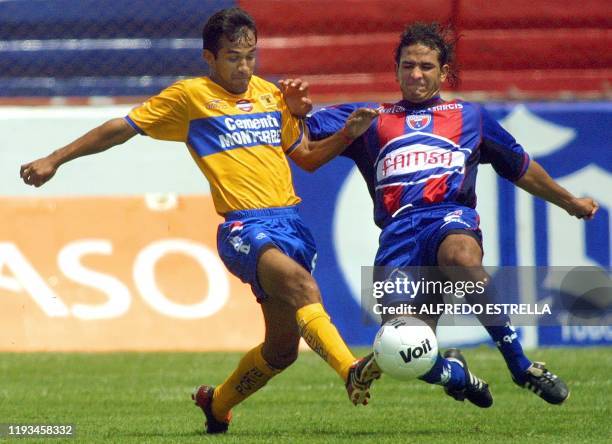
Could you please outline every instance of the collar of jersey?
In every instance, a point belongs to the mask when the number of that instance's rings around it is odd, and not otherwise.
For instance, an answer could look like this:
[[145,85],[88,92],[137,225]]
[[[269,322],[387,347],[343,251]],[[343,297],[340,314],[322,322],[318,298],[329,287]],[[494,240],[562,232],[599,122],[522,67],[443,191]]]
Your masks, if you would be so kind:
[[404,108],[412,110],[423,109],[430,107],[443,101],[440,96],[441,95],[437,95],[426,101],[418,103],[415,103],[404,100],[397,102],[397,105],[404,107]]
[[249,85],[247,89],[248,90],[241,94],[235,94],[228,91],[208,76],[205,76],[205,78],[215,90],[212,91],[217,97],[226,98],[237,99],[235,100],[248,99],[252,94],[252,85],[253,77],[251,77],[251,81],[249,81]]

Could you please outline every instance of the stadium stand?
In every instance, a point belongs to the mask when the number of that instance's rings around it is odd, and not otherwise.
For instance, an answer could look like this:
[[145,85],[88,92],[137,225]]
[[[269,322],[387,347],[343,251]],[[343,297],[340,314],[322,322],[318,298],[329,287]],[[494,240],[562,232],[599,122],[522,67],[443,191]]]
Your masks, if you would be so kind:
[[146,96],[155,93],[177,78],[199,75],[207,71],[201,56],[200,32],[203,22],[214,10],[238,4],[252,13],[261,31],[258,73],[272,80],[285,76],[303,76],[310,81],[314,95],[392,94],[396,89],[393,73],[393,48],[404,25],[415,20],[451,23],[461,36],[458,48],[458,61],[462,75],[461,92],[485,91],[488,95],[504,97],[575,97],[602,98],[609,94],[612,75],[612,14],[607,0],[588,0],[573,4],[558,0],[473,1],[461,0],[335,0],[282,1],[274,0],[209,1],[187,0],[134,0],[118,3],[108,0],[9,0],[0,2],[0,95],[7,97],[98,96]]

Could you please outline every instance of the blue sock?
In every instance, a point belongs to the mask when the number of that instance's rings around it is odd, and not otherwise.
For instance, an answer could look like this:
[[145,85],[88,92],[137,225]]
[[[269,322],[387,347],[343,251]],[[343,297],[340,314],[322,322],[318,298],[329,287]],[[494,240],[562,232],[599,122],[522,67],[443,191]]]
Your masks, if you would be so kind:
[[[509,316],[503,313],[498,314],[484,314],[478,315],[478,319],[485,328],[492,339],[496,344],[504,359],[514,379],[520,382],[524,382],[526,370],[532,365],[531,361],[526,357],[524,353],[516,332],[512,326]],[[503,300],[494,283],[490,282],[485,288],[485,292],[479,295],[475,294],[466,297],[470,303],[484,304],[491,303],[501,303]]]
[[495,342],[505,361],[514,379],[521,383],[524,382],[525,374],[526,370],[530,367],[532,363],[525,355],[515,330],[509,320],[502,326],[485,326],[486,329],[490,336]]
[[431,369],[424,375],[419,378],[420,379],[431,384],[436,384],[448,387],[452,389],[463,389],[466,384],[466,375],[462,366],[455,362],[447,360],[438,354],[436,361]]

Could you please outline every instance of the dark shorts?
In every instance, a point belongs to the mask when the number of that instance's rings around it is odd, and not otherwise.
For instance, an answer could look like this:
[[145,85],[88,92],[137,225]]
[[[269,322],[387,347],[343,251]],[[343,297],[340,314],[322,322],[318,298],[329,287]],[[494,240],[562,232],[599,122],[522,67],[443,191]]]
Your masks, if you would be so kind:
[[[380,270],[376,279],[381,280],[380,272],[394,277],[398,274],[397,267],[432,267],[437,265],[437,255],[438,249],[444,238],[450,234],[457,233],[466,234],[472,236],[482,245],[482,237],[479,225],[479,216],[473,208],[449,205],[440,208],[414,210],[400,217],[384,228],[380,236],[379,247],[375,261],[375,266],[385,268]],[[383,301],[383,305],[391,305],[399,302],[424,303],[432,303],[432,297],[423,298],[417,295],[416,299],[406,300],[405,295],[386,295]]]
[[284,207],[280,208],[245,210],[237,211],[226,214],[226,221],[219,225],[217,235],[217,246],[220,257],[230,272],[246,283],[250,284],[253,292],[259,301],[263,301],[267,296],[260,285],[257,276],[257,264],[260,255],[267,246],[272,245],[304,267],[308,271],[312,274],[316,261],[316,247],[311,233],[301,220],[296,207]]

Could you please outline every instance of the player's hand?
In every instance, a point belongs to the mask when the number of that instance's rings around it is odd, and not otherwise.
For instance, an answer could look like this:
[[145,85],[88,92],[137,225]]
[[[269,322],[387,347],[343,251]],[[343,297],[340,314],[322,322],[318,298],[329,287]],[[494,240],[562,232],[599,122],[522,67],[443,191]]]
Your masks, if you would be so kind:
[[379,110],[368,108],[359,108],[352,112],[349,116],[342,131],[349,139],[355,139],[362,135],[369,127],[374,119],[379,115]]
[[309,91],[309,86],[308,82],[298,79],[284,79],[279,81],[280,89],[283,94],[285,101],[290,112],[297,117],[304,117],[311,111],[313,107],[311,99],[308,97]]
[[598,203],[591,198],[584,197],[586,198],[575,198],[566,210],[571,215],[581,219],[592,220],[599,207]]
[[23,165],[20,167],[20,175],[22,179],[26,184],[36,186],[34,187],[39,187],[51,179],[57,171],[58,165],[48,156]]

